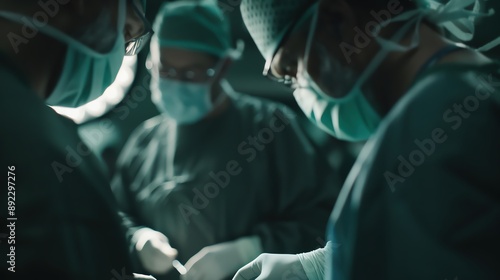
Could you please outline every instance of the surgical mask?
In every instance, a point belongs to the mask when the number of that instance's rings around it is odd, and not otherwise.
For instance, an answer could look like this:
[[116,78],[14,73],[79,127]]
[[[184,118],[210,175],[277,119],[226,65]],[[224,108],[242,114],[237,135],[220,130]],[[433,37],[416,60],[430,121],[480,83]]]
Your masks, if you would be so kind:
[[[327,53],[326,48],[311,38],[311,32],[307,48],[307,53],[318,52],[322,58],[319,62],[319,75],[321,82],[321,86],[317,84],[307,71],[301,71],[298,75],[298,87],[294,92],[294,96],[299,106],[310,120],[319,127],[338,139],[349,141],[365,141],[377,130],[382,118],[367,99],[362,87],[385,59],[389,52],[396,50],[388,43],[380,41],[381,49],[359,76],[350,71]],[[399,30],[393,38],[394,41],[400,41],[416,22],[411,20]],[[325,91],[335,95],[340,97],[333,97],[325,93]],[[304,63],[308,64],[309,59],[307,56]]]
[[298,77],[301,81],[301,86],[294,91],[294,96],[299,106],[308,118],[314,124],[338,139],[349,141],[362,141],[368,139],[377,128],[381,120],[380,116],[365,97],[364,93],[359,87],[359,81],[345,98],[338,99],[325,95],[306,71],[302,77]]
[[[381,121],[381,117],[366,98],[366,94],[362,88],[382,63],[390,52],[404,52],[416,48],[419,44],[420,40],[418,31],[422,20],[426,17],[436,23],[447,23],[447,28],[458,37],[467,38],[474,30],[464,19],[473,15],[478,16],[486,15],[478,12],[478,1],[472,12],[464,10],[468,5],[473,4],[474,0],[459,1],[454,0],[445,5],[431,1],[434,9],[422,8],[405,13],[379,25],[384,26],[393,22],[407,21],[390,40],[377,37],[378,30],[374,36],[381,48],[361,74],[357,77],[350,75],[348,69],[343,69],[339,62],[327,55],[325,46],[313,47],[317,42],[314,36],[316,30],[317,18],[313,22],[307,43],[305,64],[307,68],[310,53],[318,51],[322,54],[319,69],[320,86],[305,70],[298,74],[298,88],[294,91],[294,96],[299,106],[313,123],[337,138],[349,141],[359,141],[368,139],[376,130]],[[411,42],[408,46],[398,44],[413,26],[415,28]],[[468,30],[462,31],[456,26],[465,26]],[[335,95],[340,97],[331,97],[335,91]],[[342,88],[339,84],[347,85]]]
[[[67,45],[66,53],[60,77],[54,89],[50,95],[46,100],[46,104],[54,106],[59,106],[75,108],[85,104],[99,97],[114,81],[120,68],[125,52],[125,42],[123,31],[125,27],[126,5],[125,0],[119,0],[117,31],[115,42],[110,50],[105,53],[101,53],[95,50],[76,39],[48,25],[39,28],[39,31]],[[5,11],[0,11],[0,16],[13,21],[24,23],[20,20],[25,16]],[[103,13],[97,20],[103,19]]]
[[[317,126],[338,139],[349,141],[363,141],[368,139],[378,127],[381,117],[367,99],[362,87],[365,82],[382,61],[373,59],[361,75],[357,75],[350,69],[342,66],[340,62],[328,54],[326,47],[309,38],[305,53],[317,53],[321,58],[317,63],[319,78],[321,86],[313,79],[306,69],[299,69],[297,76],[297,89],[293,92],[296,102],[310,121]],[[332,97],[324,92],[329,92],[342,97]],[[307,55],[304,63],[307,67],[309,60],[309,55]],[[308,36],[311,37],[313,33]]]
[[172,119],[179,125],[196,123],[208,115],[222,99],[222,94],[216,102],[212,103],[211,98],[211,89],[212,83],[202,83],[186,82],[172,79],[162,78],[152,78],[152,99],[157,108],[168,117]]

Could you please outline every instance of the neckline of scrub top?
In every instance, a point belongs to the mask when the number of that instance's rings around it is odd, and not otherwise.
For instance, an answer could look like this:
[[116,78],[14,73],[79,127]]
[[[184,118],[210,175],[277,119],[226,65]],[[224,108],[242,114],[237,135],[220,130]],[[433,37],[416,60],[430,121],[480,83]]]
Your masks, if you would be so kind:
[[413,87],[416,83],[430,75],[434,74],[434,73],[443,71],[445,70],[451,72],[462,72],[471,70],[475,70],[479,72],[483,72],[496,73],[500,76],[500,61],[494,60],[493,61],[482,65],[477,65],[465,63],[453,63],[453,62],[436,65],[429,68],[418,75],[414,80],[410,87]]
[[436,65],[437,62],[446,56],[451,54],[465,49],[465,47],[460,45],[449,45],[445,47],[444,47],[438,51],[427,60],[421,67],[418,71],[416,76],[414,77],[419,77],[422,73]]
[[27,86],[30,85],[26,76],[24,75],[22,70],[15,64],[13,60],[6,55],[4,53],[0,52],[0,68],[3,68],[10,72],[13,76],[17,77],[23,84]]

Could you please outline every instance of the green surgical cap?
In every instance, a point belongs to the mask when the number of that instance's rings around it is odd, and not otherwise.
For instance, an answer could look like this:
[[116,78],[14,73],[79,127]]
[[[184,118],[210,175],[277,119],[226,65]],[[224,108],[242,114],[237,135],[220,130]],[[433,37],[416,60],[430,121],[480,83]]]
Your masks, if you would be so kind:
[[166,3],[161,7],[154,24],[153,28],[160,47],[171,47],[202,52],[214,55],[220,57],[226,55],[231,48],[231,39],[229,23],[225,18],[222,12],[217,5],[217,1],[202,0],[200,1],[179,1]]
[[288,32],[302,16],[308,8],[318,1],[316,0],[243,0],[240,7],[244,22],[249,32],[261,53],[266,60],[270,61],[278,49],[284,38]]

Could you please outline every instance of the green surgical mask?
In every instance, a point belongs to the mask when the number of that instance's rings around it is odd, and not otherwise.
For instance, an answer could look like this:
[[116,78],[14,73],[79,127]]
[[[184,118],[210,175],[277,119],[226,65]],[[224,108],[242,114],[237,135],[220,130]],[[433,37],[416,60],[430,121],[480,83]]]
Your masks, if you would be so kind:
[[196,123],[206,117],[211,112],[212,112],[216,104],[213,104],[211,100],[211,83],[196,83],[164,78],[160,78],[158,79],[152,79],[152,101],[157,106],[158,110],[173,120],[180,125]]
[[314,124],[338,139],[349,141],[362,141],[368,139],[377,128],[381,120],[380,116],[366,99],[363,93],[359,88],[351,90],[346,98],[338,99],[326,96],[306,72],[303,78],[302,86],[294,91],[294,96],[299,106],[308,118]]
[[[125,0],[119,0],[117,27],[117,35],[114,43],[111,49],[105,53],[101,53],[57,29],[48,25],[39,28],[39,31],[61,42],[67,44],[67,49],[60,78],[51,94],[46,100],[46,104],[53,106],[59,106],[75,108],[85,104],[97,98],[114,82],[122,63],[125,52],[125,42],[123,31],[125,26],[126,6]],[[0,11],[0,16],[13,21],[21,23],[22,15],[5,11]]]

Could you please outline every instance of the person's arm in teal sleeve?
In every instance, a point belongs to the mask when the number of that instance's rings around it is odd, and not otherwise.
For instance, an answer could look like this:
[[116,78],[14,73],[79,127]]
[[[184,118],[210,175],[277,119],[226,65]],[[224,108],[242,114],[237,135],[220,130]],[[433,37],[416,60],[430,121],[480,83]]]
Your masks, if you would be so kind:
[[121,211],[122,223],[126,230],[129,244],[129,251],[134,264],[139,269],[144,270],[149,273],[159,274],[164,274],[173,268],[172,264],[178,254],[177,250],[172,248],[167,237],[162,233],[153,229],[149,228],[137,221],[134,215],[133,194],[130,188],[135,176],[138,174],[133,165],[138,159],[138,154],[142,149],[143,139],[145,133],[140,126],[132,135],[123,150],[118,160],[116,172],[112,182],[112,188],[119,205]]
[[326,224],[340,187],[335,185],[332,175],[334,171],[328,163],[325,156],[320,154],[307,137],[298,123],[296,115],[288,111],[284,113],[280,110],[276,110],[274,114],[280,114],[287,117],[288,122],[282,131],[275,133],[275,138],[269,147],[272,159],[271,165],[274,181],[270,184],[275,190],[273,200],[275,212],[269,214],[269,221],[258,225],[254,229],[254,233],[258,235],[261,239],[263,251],[269,253],[299,253],[325,246],[324,240]]
[[134,266],[140,269],[143,269],[135,248],[134,235],[137,231],[145,227],[136,223],[133,217],[132,206],[130,203],[130,197],[131,195],[129,190],[131,179],[129,177],[131,170],[129,170],[131,164],[136,156],[135,145],[137,137],[137,133],[133,133],[128,140],[118,158],[114,175],[111,182],[111,187],[119,208],[120,210],[120,216],[122,219],[122,225],[125,230],[127,239],[129,246],[129,252]]
[[112,188],[120,210],[120,215],[122,219],[122,224],[125,229],[127,233],[127,239],[130,241],[135,232],[140,229],[144,227],[144,226],[138,224],[133,217],[130,202],[128,198],[130,194],[128,191],[127,186],[121,178],[122,174],[126,174],[126,172],[122,172],[121,168],[119,168],[113,179],[112,184]]

